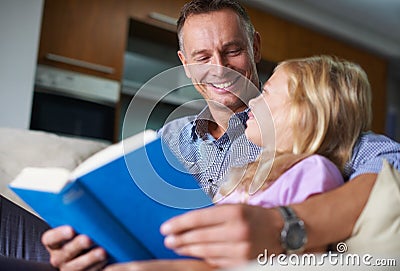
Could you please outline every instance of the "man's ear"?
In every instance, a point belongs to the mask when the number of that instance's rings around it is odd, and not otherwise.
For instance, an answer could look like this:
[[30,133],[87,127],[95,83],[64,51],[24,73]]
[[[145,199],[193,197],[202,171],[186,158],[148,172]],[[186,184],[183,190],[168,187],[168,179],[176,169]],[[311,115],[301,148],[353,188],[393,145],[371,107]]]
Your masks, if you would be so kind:
[[180,60],[184,68],[186,76],[189,78],[191,78],[191,76],[189,70],[187,66],[187,63],[186,58],[184,54],[180,49],[177,53]]
[[259,63],[261,60],[261,39],[260,35],[256,30],[254,34],[253,45],[253,49],[254,59],[255,63]]

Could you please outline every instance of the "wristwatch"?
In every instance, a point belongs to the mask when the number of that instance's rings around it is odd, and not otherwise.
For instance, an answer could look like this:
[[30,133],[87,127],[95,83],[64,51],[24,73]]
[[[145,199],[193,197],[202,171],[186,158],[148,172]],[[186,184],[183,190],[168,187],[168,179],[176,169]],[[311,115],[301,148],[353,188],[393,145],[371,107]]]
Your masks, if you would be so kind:
[[281,232],[281,244],[285,251],[289,254],[294,253],[298,253],[302,252],[307,241],[307,236],[304,223],[301,219],[299,219],[292,208],[288,206],[280,206],[279,210],[283,217],[284,221],[284,226]]

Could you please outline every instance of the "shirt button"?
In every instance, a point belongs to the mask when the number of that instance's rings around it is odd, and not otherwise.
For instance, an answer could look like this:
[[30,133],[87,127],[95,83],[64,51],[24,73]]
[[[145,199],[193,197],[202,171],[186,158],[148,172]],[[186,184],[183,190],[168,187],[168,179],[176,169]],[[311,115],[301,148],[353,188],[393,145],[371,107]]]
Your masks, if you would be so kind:
[[219,151],[223,151],[223,147],[218,147]]
[[209,183],[213,183],[215,181],[213,179],[209,179],[208,181]]

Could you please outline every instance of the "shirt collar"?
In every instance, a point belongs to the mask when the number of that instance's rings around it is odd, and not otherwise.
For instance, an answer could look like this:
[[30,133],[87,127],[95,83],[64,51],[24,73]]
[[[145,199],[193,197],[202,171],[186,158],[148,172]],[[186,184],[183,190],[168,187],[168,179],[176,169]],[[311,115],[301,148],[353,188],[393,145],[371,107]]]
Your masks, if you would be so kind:
[[[208,122],[210,121],[214,121],[214,120],[208,106],[206,106],[196,117],[196,118],[192,123],[192,131],[191,136],[194,141],[196,141],[199,137],[205,139],[208,137]],[[246,128],[246,122],[248,119],[248,113],[251,109],[247,108],[245,110],[234,114],[230,117],[228,131],[230,127],[234,128],[238,125],[244,125]]]
[[[214,121],[214,120],[208,106],[206,106],[196,117],[196,119],[191,123],[193,124],[192,129],[191,136],[194,141],[196,141],[198,137],[203,138],[207,138],[208,130],[208,121],[210,120]],[[236,113],[232,115],[229,121],[229,127],[236,122],[235,119],[239,119],[241,123],[244,127],[248,127],[246,126],[246,122],[248,119],[248,112],[251,110],[247,107],[244,111]],[[262,84],[260,80],[259,83],[259,88],[260,92],[262,88]]]

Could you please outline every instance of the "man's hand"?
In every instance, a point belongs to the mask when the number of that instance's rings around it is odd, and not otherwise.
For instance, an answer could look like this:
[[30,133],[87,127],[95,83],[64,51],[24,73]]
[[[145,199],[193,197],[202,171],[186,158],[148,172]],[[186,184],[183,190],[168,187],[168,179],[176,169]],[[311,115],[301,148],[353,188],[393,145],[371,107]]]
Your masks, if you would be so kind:
[[106,252],[101,248],[89,249],[93,246],[93,242],[85,235],[77,235],[71,227],[67,226],[63,226],[49,230],[42,235],[42,242],[50,254],[50,263],[61,271],[65,271],[72,270],[76,271],[85,270],[98,270],[106,264],[107,258]]
[[283,221],[279,213],[276,209],[269,209],[256,206],[242,205],[234,204],[236,205],[221,205],[193,211],[183,215],[173,218],[162,225],[161,232],[166,236],[165,241],[165,245],[180,254],[190,256],[202,258],[211,265],[218,267],[229,267],[244,263],[250,259],[254,259],[267,248],[269,252],[274,253],[282,252],[282,248],[280,242],[279,234],[283,226]]
[[110,265],[105,268],[104,271],[153,271],[157,270],[168,271],[211,271],[215,269],[203,261],[197,260],[153,260],[151,261],[142,261],[119,264]]

